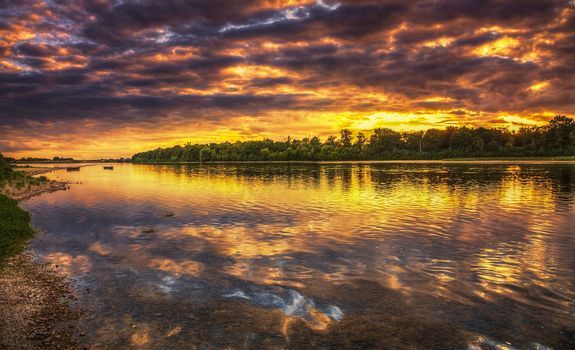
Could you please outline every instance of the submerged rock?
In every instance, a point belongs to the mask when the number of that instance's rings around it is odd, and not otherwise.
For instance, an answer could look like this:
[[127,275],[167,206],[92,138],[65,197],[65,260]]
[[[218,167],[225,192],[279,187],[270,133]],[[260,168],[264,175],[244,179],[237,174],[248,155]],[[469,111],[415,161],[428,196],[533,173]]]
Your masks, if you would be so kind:
[[332,305],[323,305],[293,289],[278,287],[269,288],[265,287],[253,286],[244,290],[236,289],[229,293],[223,296],[227,298],[238,298],[248,300],[257,305],[268,308],[276,308],[281,310],[285,315],[290,316],[299,317],[318,326],[325,326],[329,323],[336,321],[340,321],[344,316],[343,312],[338,306]]
[[[519,348],[515,347],[509,343],[497,341],[485,336],[479,336],[468,345],[468,350],[519,350]],[[553,350],[553,348],[534,342],[531,342],[528,349],[533,350]]]

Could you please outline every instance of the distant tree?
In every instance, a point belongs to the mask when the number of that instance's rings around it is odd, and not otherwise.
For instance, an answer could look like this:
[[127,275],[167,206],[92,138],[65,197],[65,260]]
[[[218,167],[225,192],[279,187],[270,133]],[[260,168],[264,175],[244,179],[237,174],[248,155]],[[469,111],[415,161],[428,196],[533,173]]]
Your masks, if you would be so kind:
[[267,147],[260,150],[260,153],[262,160],[269,160],[270,156],[270,151]]
[[310,141],[310,145],[312,145],[314,147],[319,147],[321,144],[321,142],[319,138],[317,137],[312,137]]
[[438,152],[446,150],[449,146],[449,141],[448,141],[446,132],[442,130],[436,129],[428,129],[425,134],[422,141],[422,150],[425,152]]
[[345,147],[350,147],[352,142],[352,132],[348,129],[343,129],[341,130],[340,131],[340,141],[342,146]]
[[208,160],[210,160],[211,155],[211,151],[210,147],[206,146],[202,148],[199,153],[199,158],[200,162]]
[[[300,140],[288,137],[286,141],[275,141],[268,139],[257,141],[212,143],[208,145],[186,143],[183,147],[160,148],[136,154],[131,159],[135,162],[173,162],[267,160],[344,160],[367,159],[411,159],[415,158],[432,159],[467,156],[471,157],[492,156],[522,156],[575,154],[575,122],[570,118],[559,115],[550,121],[548,125],[523,127],[513,133],[506,129],[490,128],[450,127],[443,129],[430,129],[424,132],[418,131],[397,132],[386,128],[374,129],[368,140],[363,133],[359,132],[352,146],[351,130],[345,129],[340,132],[341,140],[332,135],[323,144],[317,136]],[[30,161],[37,160],[46,160],[41,158],[25,158]]]
[[572,135],[575,130],[575,124],[574,120],[565,116],[556,116],[550,121],[547,129],[546,142],[548,149],[552,150],[555,152],[559,152],[564,154],[568,152],[573,144]]
[[326,143],[327,145],[334,146],[337,144],[337,138],[335,136],[331,135],[327,137]]
[[0,155],[0,180],[1,180],[5,177],[12,172],[12,169],[6,158],[1,154]]
[[363,148],[366,142],[366,137],[363,132],[359,132],[356,138],[356,142],[355,144],[357,147],[360,152]]
[[422,152],[422,144],[424,132],[422,131],[418,131],[416,132],[406,132],[401,135],[401,138],[405,148],[406,149],[410,151],[417,152],[421,154]]
[[390,129],[386,128],[377,128],[371,136],[370,141],[370,146],[376,155],[381,155],[385,153],[391,153],[396,151],[401,144],[401,134]]

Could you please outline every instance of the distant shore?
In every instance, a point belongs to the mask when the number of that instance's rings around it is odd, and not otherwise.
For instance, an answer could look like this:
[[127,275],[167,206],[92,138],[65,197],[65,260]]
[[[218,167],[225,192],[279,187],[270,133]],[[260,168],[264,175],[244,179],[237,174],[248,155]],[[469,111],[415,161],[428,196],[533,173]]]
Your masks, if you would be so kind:
[[575,164],[575,156],[571,157],[513,157],[491,158],[458,158],[430,160],[345,160],[323,161],[230,161],[216,161],[194,162],[134,162],[131,164],[144,164],[151,165],[155,164],[162,165],[168,165],[172,164],[176,165],[191,164],[199,165],[220,164],[539,164],[543,163],[548,164]]

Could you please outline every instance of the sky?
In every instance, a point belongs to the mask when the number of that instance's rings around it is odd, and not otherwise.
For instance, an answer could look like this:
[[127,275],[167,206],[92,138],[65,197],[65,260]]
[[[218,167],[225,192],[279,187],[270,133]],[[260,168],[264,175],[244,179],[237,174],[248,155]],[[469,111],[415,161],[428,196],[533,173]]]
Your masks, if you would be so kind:
[[0,0],[0,151],[8,156],[62,156],[89,159],[130,156],[139,151],[189,142],[200,143],[270,138],[276,140],[335,134],[343,127],[357,131],[385,127],[397,130],[418,130],[451,126],[519,127],[544,123],[555,115],[573,116],[575,104],[575,1],[571,0],[316,0],[4,0]]

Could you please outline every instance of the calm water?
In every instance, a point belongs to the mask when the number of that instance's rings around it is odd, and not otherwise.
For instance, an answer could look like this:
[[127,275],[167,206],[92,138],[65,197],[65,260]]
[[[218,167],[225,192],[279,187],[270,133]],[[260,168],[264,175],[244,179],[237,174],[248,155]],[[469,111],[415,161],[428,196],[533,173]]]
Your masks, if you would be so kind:
[[55,171],[50,177],[79,183],[67,191],[43,195],[23,203],[41,232],[32,246],[45,260],[55,263],[75,280],[83,307],[89,311],[81,322],[85,342],[90,348],[195,349],[343,349],[570,349],[575,348],[575,165],[406,165],[378,164],[156,166],[116,164],[111,172],[100,165],[82,168],[80,172]]

